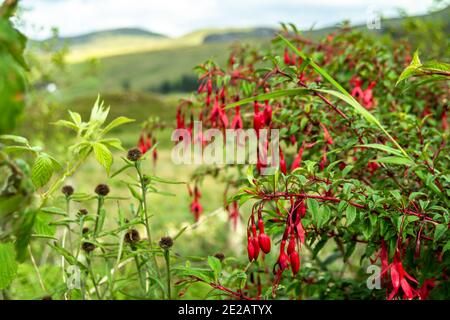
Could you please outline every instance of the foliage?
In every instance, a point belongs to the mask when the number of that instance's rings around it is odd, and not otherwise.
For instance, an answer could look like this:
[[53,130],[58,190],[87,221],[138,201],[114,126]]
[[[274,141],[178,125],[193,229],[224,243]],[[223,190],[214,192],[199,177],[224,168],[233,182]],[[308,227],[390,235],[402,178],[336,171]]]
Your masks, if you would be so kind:
[[0,8],[0,96],[2,97],[0,101],[0,109],[2,116],[0,119],[0,134],[7,132],[15,127],[16,122],[24,107],[25,103],[26,79],[24,73],[27,67],[23,55],[26,43],[26,38],[19,31],[15,29],[10,20],[14,12],[17,5],[17,1],[8,1],[3,3]]
[[[279,129],[281,133],[280,171],[271,177],[258,174],[266,164],[258,157],[258,163],[246,173],[240,169],[237,176],[230,174],[230,168],[208,171],[228,181],[229,189],[236,190],[227,203],[231,215],[231,204],[251,202],[252,211],[247,224],[247,249],[251,265],[246,269],[248,274],[257,273],[263,283],[272,282],[271,297],[311,297],[358,298],[362,297],[381,298],[383,293],[361,287],[368,276],[364,271],[366,265],[380,261],[382,286],[388,291],[387,298],[425,298],[429,296],[444,298],[449,290],[445,276],[449,261],[448,214],[449,178],[447,101],[448,97],[448,66],[443,63],[421,63],[416,52],[409,67],[410,58],[402,43],[389,46],[355,31],[342,29],[318,43],[305,38],[294,28],[289,33],[287,27],[284,33],[276,38],[271,49],[264,53],[243,49],[232,52],[227,67],[222,68],[210,61],[198,67],[201,84],[194,99],[181,103],[177,115],[179,128],[192,127],[183,117],[192,113],[203,120],[203,126],[223,129],[230,128]],[[443,81],[429,81],[402,91],[394,86],[409,76],[438,73]],[[264,288],[256,282],[238,290],[240,297],[266,297]],[[343,262],[343,270],[334,270],[333,263],[339,259]],[[259,259],[261,250],[268,254]],[[271,248],[267,234],[276,248]],[[206,171],[197,176],[200,182]],[[289,267],[292,271],[292,277],[286,274]],[[328,280],[320,284],[322,276]],[[253,104],[253,111],[246,109]]]

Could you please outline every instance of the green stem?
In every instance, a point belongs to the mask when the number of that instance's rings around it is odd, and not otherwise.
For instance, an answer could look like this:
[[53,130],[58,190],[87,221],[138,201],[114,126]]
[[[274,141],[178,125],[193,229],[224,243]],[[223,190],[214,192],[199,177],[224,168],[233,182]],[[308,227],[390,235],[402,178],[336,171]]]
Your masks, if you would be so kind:
[[153,244],[149,220],[146,199],[146,183],[141,171],[140,163],[138,160],[135,165],[139,178],[141,187],[142,199],[141,198],[142,202],[141,204],[144,215],[144,224],[146,229],[149,246],[152,253],[153,260],[157,274],[160,276],[159,268],[158,265],[155,253],[153,251]]
[[98,199],[97,210],[95,223],[94,228],[94,238],[96,238],[101,228],[100,224],[101,220],[102,210],[101,210],[103,206],[104,202],[104,198],[101,196],[99,196]]
[[170,251],[165,249],[164,254],[166,264],[167,282],[167,290],[168,300],[171,300],[171,281],[170,262]]
[[95,276],[92,269],[91,260],[89,256],[87,258],[88,272],[90,276],[93,283],[94,288],[98,299],[100,300],[101,298],[100,292],[96,281]]

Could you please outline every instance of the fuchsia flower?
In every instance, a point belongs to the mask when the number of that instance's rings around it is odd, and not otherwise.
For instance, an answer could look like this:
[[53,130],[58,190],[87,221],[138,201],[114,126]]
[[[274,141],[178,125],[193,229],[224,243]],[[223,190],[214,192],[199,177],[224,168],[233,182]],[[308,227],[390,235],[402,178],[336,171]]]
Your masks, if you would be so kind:
[[354,77],[350,80],[350,84],[354,87],[351,92],[351,95],[361,102],[365,108],[370,109],[374,107],[373,89],[376,85],[376,81],[372,81],[365,90],[362,89],[363,81],[358,77]]
[[145,138],[143,133],[142,133],[138,142],[138,147],[140,151],[144,154],[152,147],[152,143],[151,139],[150,134],[147,134]]
[[283,174],[287,174],[287,170],[286,163],[283,152],[280,146],[279,150],[280,166],[280,170]]
[[324,134],[324,139],[327,144],[332,145],[333,143],[333,141],[329,132],[326,127],[323,123],[320,123],[321,128],[322,127]]
[[444,131],[446,131],[450,128],[449,127],[447,116],[447,112],[445,111],[444,110],[441,116],[442,126],[442,127]]
[[200,197],[201,199],[201,194],[197,186],[194,187],[194,191],[193,193],[189,187],[188,186],[189,195],[192,196],[193,196],[193,201],[191,202],[190,209],[191,212],[194,216],[194,218],[196,222],[199,220],[200,216],[203,211],[203,208],[199,201]]
[[256,132],[257,136],[259,136],[259,130],[263,128],[265,124],[265,121],[264,114],[260,112],[260,108],[259,110],[260,105],[256,100],[254,103],[254,116],[253,127]]
[[404,270],[402,262],[400,258],[400,252],[397,250],[394,256],[394,261],[386,268],[390,270],[393,289],[388,298],[390,300],[397,296],[400,288],[401,288],[404,293],[404,297],[408,299],[412,299],[417,296],[417,292],[413,289],[407,280],[409,280],[417,284],[418,282]]
[[240,112],[240,108],[238,105],[235,109],[235,115],[232,121],[231,128],[232,129],[242,129],[243,127],[243,121]]
[[265,125],[269,126],[272,120],[272,112],[273,114],[272,107],[270,105],[268,100],[265,101],[264,115],[264,119]]
[[297,155],[294,160],[291,166],[291,172],[300,167],[302,159],[304,149],[304,145],[302,145],[299,150]]
[[387,272],[390,271],[390,278],[393,289],[388,296],[389,301],[399,296],[400,288],[403,293],[403,298],[410,299],[417,297],[423,299],[428,296],[430,288],[434,287],[434,280],[430,279],[425,281],[422,287],[417,290],[411,286],[410,282],[418,284],[417,280],[406,272],[402,263],[400,250],[398,247],[396,250],[391,264],[388,263],[388,253],[385,241],[382,239],[379,255],[381,261],[382,269],[380,277],[383,279],[387,276]]
[[238,202],[236,201],[232,201],[234,202],[230,205],[232,206],[228,206],[229,216],[229,217],[232,222],[233,228],[236,232],[237,228],[237,225],[240,215],[238,207]]
[[373,88],[375,87],[376,83],[375,81],[372,81],[369,85],[366,90],[363,91],[363,105],[368,109],[369,109],[373,108],[374,104],[373,93]]

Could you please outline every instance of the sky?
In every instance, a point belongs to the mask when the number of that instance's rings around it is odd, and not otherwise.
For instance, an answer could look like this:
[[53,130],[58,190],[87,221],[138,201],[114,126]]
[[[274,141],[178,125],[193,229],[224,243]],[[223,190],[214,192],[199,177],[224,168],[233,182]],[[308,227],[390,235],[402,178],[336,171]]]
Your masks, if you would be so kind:
[[57,27],[62,36],[71,36],[93,31],[127,27],[137,27],[175,37],[200,29],[209,28],[272,26],[278,26],[280,22],[293,22],[302,29],[316,28],[333,25],[347,19],[354,23],[365,23],[373,11],[380,12],[385,16],[396,16],[400,7],[409,14],[423,14],[432,6],[433,0],[337,0],[333,1],[315,0],[160,0],[21,0],[22,5],[25,9],[22,14],[23,19],[26,23],[22,28],[28,36],[35,38],[46,38],[49,34],[49,30],[53,27]]

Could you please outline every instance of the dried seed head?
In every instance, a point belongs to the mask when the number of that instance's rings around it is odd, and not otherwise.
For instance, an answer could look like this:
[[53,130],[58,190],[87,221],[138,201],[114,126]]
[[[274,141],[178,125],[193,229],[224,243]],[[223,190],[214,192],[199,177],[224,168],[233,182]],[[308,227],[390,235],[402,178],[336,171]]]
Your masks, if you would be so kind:
[[41,300],[53,300],[52,296],[50,295],[45,295],[47,296],[43,296]]
[[170,237],[164,237],[159,240],[159,245],[162,249],[166,250],[170,249],[173,245],[173,239]]
[[82,245],[82,249],[87,253],[89,253],[95,250],[96,246],[92,243],[88,242],[83,242]]
[[71,196],[74,192],[74,188],[72,186],[68,185],[67,185],[63,187],[62,186],[61,192],[67,197]]
[[140,236],[138,231],[134,229],[128,230],[124,237],[124,241],[129,244],[134,244],[140,241]]
[[105,184],[99,184],[95,189],[95,193],[99,195],[100,196],[104,196],[108,195],[110,191],[109,187]]
[[137,148],[133,148],[129,150],[127,154],[127,159],[133,162],[135,162],[139,160],[142,156],[142,151]]
[[221,261],[221,262],[225,259],[225,255],[224,254],[219,252],[220,253],[217,253],[213,256],[215,257]]
[[84,227],[82,230],[82,233],[83,235],[88,233],[90,231],[88,227]]
[[88,210],[86,209],[81,209],[78,211],[79,215],[84,216],[88,215]]

